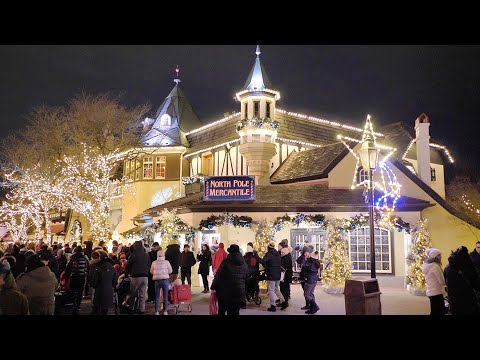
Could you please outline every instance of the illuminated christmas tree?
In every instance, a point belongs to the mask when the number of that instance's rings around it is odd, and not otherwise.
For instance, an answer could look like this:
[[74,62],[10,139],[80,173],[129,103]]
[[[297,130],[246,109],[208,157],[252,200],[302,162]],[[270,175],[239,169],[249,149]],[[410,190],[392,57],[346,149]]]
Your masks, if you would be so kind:
[[170,210],[166,209],[161,212],[158,230],[160,230],[162,240],[161,245],[164,251],[165,251],[168,245],[175,244],[179,244],[178,240],[181,230],[179,227],[179,221],[181,221],[176,215],[176,210],[168,211]]
[[327,230],[326,249],[323,260],[324,268],[322,272],[323,290],[328,293],[343,293],[345,281],[351,277],[351,266],[348,254],[347,239],[347,232],[341,228],[341,221],[336,220],[328,223]]
[[258,224],[258,228],[255,235],[254,247],[260,257],[263,257],[267,251],[268,243],[273,240],[272,228],[267,224],[265,220],[263,220]]
[[426,284],[424,275],[422,271],[422,266],[426,258],[425,250],[431,247],[430,235],[427,229],[427,219],[418,221],[416,228],[413,229],[411,236],[411,242],[407,259],[407,272],[406,281],[408,290],[415,295],[425,295]]

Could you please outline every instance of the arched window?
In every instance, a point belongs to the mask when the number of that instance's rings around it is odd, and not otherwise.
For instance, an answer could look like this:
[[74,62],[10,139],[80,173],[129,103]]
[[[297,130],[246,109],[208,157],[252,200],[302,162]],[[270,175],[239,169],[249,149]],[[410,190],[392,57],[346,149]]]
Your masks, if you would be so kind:
[[[363,227],[349,232],[349,255],[352,267],[352,272],[357,273],[365,273],[370,272],[370,231],[369,227]],[[375,265],[377,273],[393,273],[391,245],[391,233],[389,230],[381,228],[374,228],[375,248]]]
[[363,167],[361,167],[358,169],[357,176],[357,183],[360,183],[364,181],[368,181],[368,172],[363,169]]

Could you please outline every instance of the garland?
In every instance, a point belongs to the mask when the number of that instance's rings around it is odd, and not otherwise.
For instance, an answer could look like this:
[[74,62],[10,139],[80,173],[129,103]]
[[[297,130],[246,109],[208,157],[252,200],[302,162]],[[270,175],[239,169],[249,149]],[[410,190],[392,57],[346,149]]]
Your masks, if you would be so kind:
[[236,131],[240,131],[244,129],[261,129],[278,130],[279,126],[279,125],[278,121],[270,119],[271,118],[260,118],[254,117],[256,118],[248,119],[244,119],[237,122],[236,127]]
[[200,221],[199,228],[197,229],[202,230],[208,229],[210,230],[216,227],[224,225],[232,225],[235,227],[240,227],[251,228],[252,224],[256,224],[251,217],[247,216],[242,216],[232,215],[228,213],[223,214],[218,216],[212,214],[211,216],[204,220]]
[[195,175],[186,177],[182,177],[182,184],[185,185],[189,185],[198,183],[202,183],[204,180],[204,175],[202,174],[197,174]]

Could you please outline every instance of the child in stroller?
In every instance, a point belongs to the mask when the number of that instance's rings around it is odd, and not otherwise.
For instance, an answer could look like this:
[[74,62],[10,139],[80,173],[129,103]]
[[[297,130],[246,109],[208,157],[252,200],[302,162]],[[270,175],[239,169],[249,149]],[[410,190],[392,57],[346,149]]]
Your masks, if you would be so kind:
[[254,301],[255,305],[259,305],[263,302],[259,295],[259,281],[263,281],[266,278],[264,269],[263,271],[256,271],[252,273],[247,277],[246,288],[246,298],[247,302]]
[[118,277],[117,284],[115,288],[115,314],[129,314],[134,312],[138,307],[138,302],[139,298],[138,293],[134,299],[127,299],[127,295],[129,294],[130,290],[130,277],[126,276],[123,274]]

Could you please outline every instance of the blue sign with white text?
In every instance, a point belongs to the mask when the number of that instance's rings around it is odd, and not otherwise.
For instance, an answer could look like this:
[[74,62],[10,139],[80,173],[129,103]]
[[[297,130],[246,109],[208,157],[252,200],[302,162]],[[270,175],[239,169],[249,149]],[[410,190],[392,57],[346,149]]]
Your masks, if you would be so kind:
[[249,175],[251,176],[212,176],[204,178],[204,201],[217,201],[240,200],[255,200],[255,176]]

